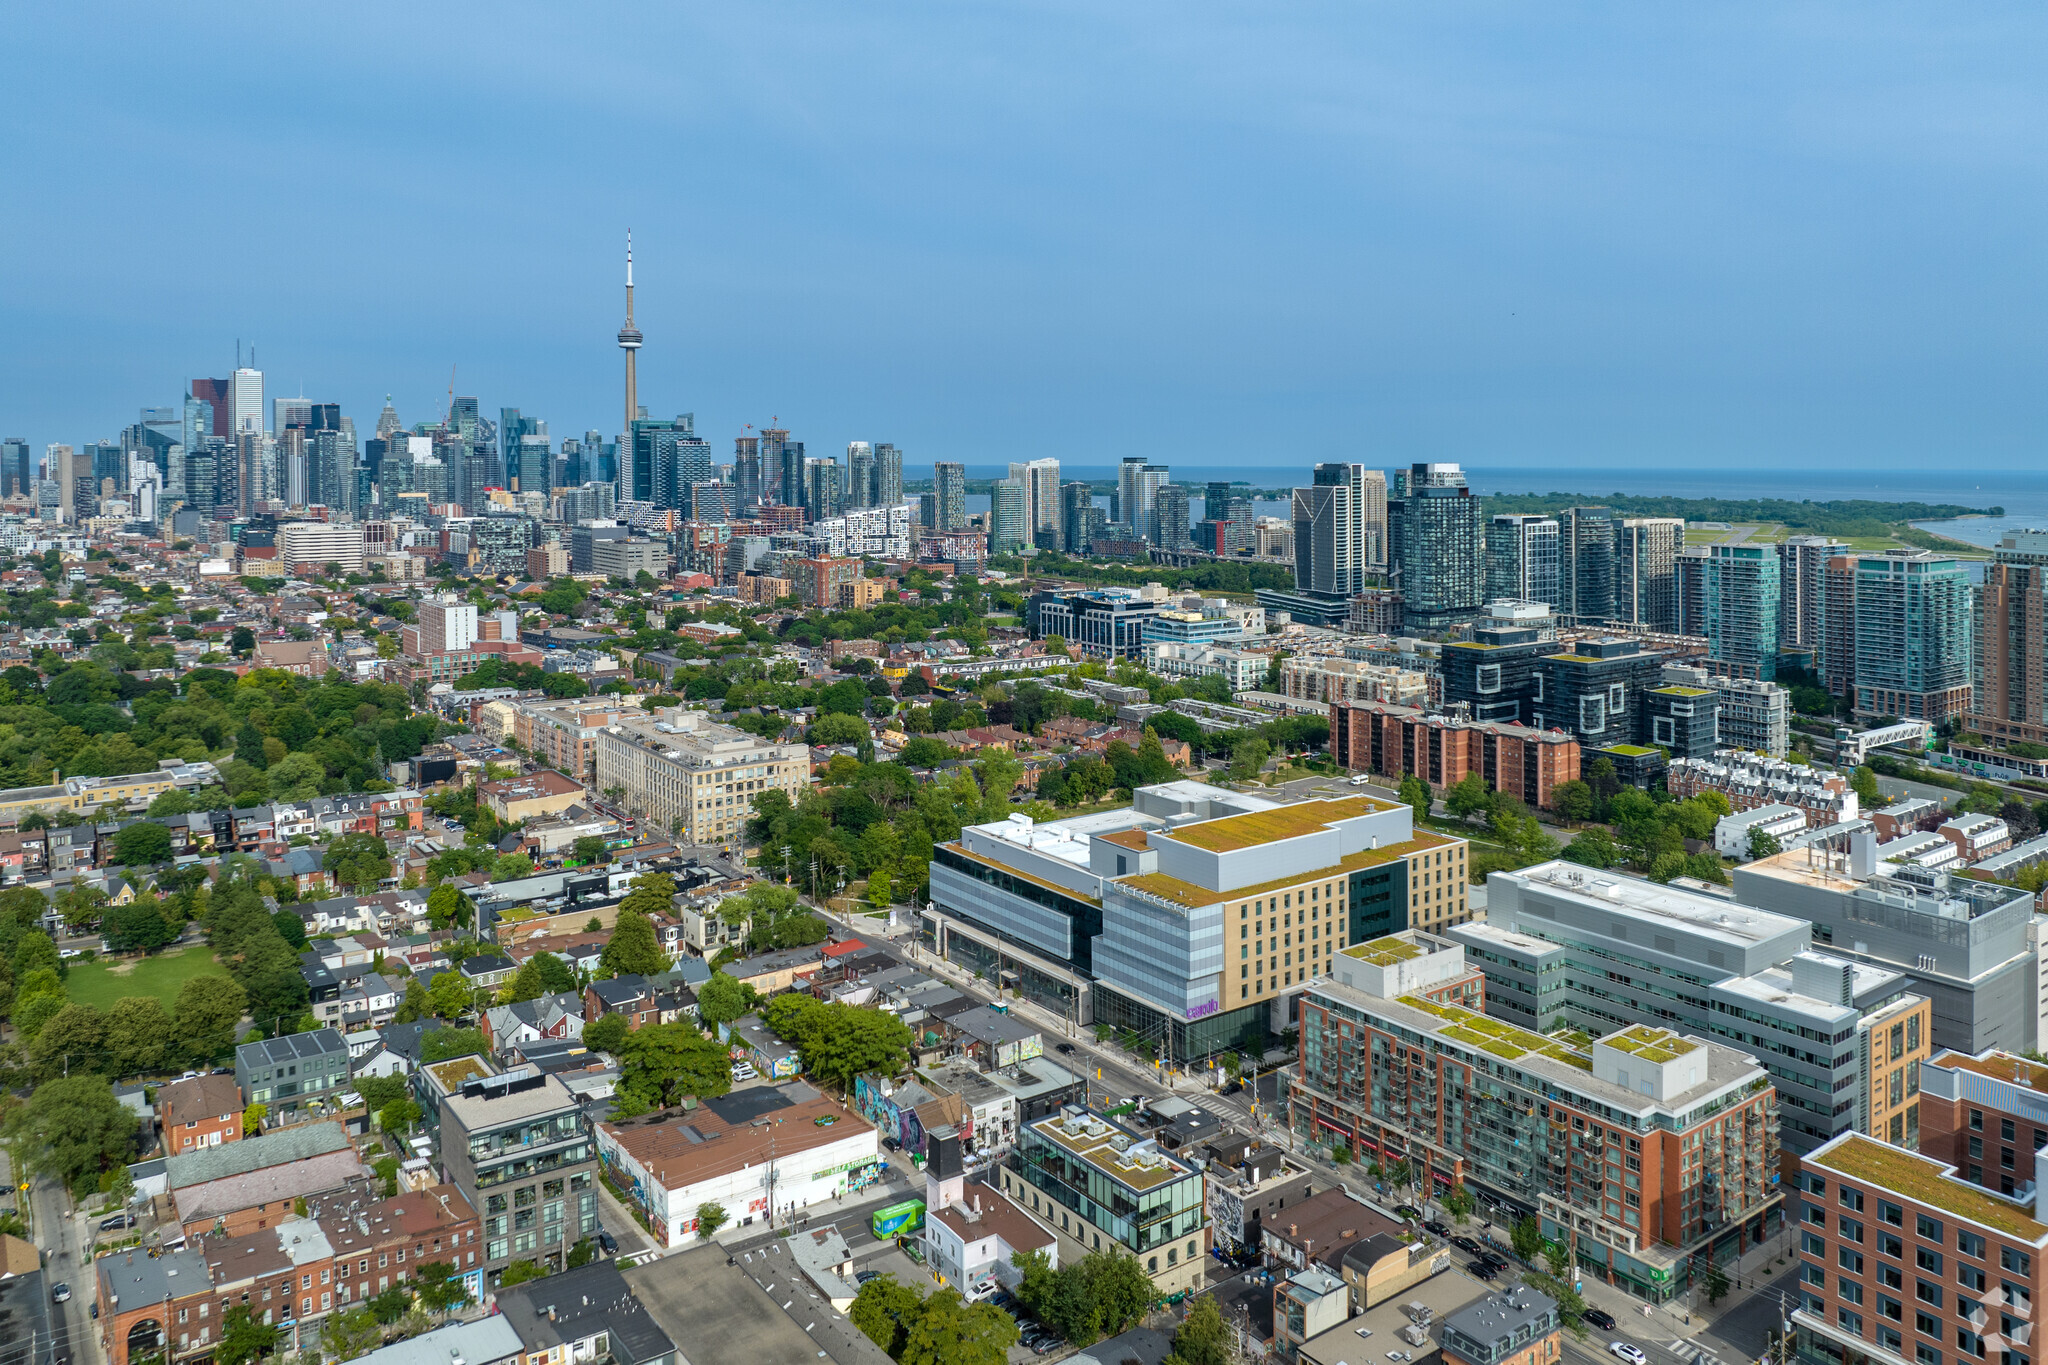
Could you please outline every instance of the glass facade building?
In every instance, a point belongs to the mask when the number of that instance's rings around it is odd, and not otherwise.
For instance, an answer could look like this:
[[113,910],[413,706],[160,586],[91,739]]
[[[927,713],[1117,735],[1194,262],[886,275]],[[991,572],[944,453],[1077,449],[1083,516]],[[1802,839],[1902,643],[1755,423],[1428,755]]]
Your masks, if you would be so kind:
[[1780,564],[1777,548],[1767,545],[1713,545],[1704,563],[1703,598],[1704,632],[1715,667],[1740,677],[1774,680],[1779,646]]
[[1391,566],[1404,597],[1404,616],[1408,629],[1434,633],[1472,620],[1479,612],[1483,595],[1481,506],[1456,463],[1414,464],[1399,484],[1400,496],[1388,499],[1388,534]]
[[1544,603],[1559,608],[1559,523],[1545,516],[1504,514],[1493,517],[1488,524],[1486,543],[1485,597],[1487,601],[1514,600]]
[[1017,1144],[1003,1166],[1002,1191],[1060,1234],[1062,1264],[1070,1259],[1069,1247],[1092,1252],[1111,1242],[1135,1254],[1164,1294],[1199,1285],[1208,1243],[1205,1176],[1161,1150],[1156,1142],[1074,1105],[1058,1114],[1020,1127]]

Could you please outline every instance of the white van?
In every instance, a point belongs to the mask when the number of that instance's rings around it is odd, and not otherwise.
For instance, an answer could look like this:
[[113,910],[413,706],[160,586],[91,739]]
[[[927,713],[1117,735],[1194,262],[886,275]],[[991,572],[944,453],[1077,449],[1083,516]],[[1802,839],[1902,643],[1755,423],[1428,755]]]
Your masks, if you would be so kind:
[[1356,786],[1368,785],[1372,777],[1368,774],[1360,774],[1349,779],[1349,785]]

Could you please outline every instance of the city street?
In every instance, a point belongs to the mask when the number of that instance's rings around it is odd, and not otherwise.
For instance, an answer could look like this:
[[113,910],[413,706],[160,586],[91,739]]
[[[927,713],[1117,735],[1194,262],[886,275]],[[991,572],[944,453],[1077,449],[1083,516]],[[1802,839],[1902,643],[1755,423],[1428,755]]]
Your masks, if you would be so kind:
[[104,1359],[98,1344],[96,1324],[90,1316],[95,1294],[90,1263],[83,1254],[89,1238],[84,1219],[67,1214],[68,1200],[62,1188],[44,1176],[34,1179],[30,1193],[36,1245],[43,1250],[44,1279],[54,1292],[56,1284],[68,1284],[72,1292],[70,1301],[50,1304],[52,1331],[59,1345],[55,1359],[61,1365],[102,1365]]

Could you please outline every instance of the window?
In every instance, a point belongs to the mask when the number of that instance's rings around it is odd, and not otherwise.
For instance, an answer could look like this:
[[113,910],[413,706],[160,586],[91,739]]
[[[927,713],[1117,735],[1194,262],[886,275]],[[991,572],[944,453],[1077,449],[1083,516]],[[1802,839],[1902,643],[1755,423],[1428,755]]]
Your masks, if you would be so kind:
[[1942,1365],[1941,1352],[1921,1343],[1916,1343],[1915,1354],[1918,1365]]
[[1902,1273],[1895,1267],[1881,1264],[1876,1267],[1876,1277],[1879,1283],[1892,1288],[1900,1288],[1902,1284]]
[[1916,1330],[1920,1333],[1939,1341],[1943,1335],[1939,1321],[1925,1312],[1916,1312]]
[[1846,1208],[1860,1212],[1864,1205],[1863,1192],[1844,1185],[1838,1191],[1838,1198],[1841,1205]]
[[1889,1202],[1880,1200],[1878,1206],[1878,1214],[1881,1221],[1893,1226],[1903,1226],[1903,1212],[1900,1206]]
[[1838,1295],[1845,1302],[1860,1305],[1863,1301],[1863,1288],[1861,1284],[1845,1277],[1838,1277]]
[[1842,1268],[1859,1275],[1863,1273],[1863,1258],[1861,1254],[1854,1251],[1850,1247],[1845,1246],[1838,1249],[1838,1263]]
[[1877,1294],[1876,1299],[1876,1305],[1879,1315],[1893,1321],[1902,1321],[1903,1306],[1899,1301],[1884,1294]]
[[1876,1238],[1876,1248],[1879,1254],[1895,1258],[1903,1258],[1903,1244],[1900,1238],[1887,1234],[1879,1233]]
[[1921,1213],[1916,1219],[1916,1230],[1919,1237],[1939,1244],[1944,1238],[1944,1228],[1940,1222]]
[[1863,1228],[1861,1222],[1845,1217],[1839,1217],[1839,1234],[1846,1240],[1860,1244],[1863,1240]]
[[1838,1322],[1841,1327],[1860,1336],[1862,1332],[1862,1318],[1860,1314],[1852,1312],[1845,1308],[1839,1308],[1837,1312]]
[[1981,1132],[1983,1128],[1983,1114],[1980,1109],[1969,1109],[1968,1126],[1970,1130]]
[[2015,1124],[2013,1118],[2005,1117],[2000,1120],[2000,1136],[2002,1141],[2011,1142],[2015,1140]]
[[2001,1247],[2000,1264],[2005,1269],[2021,1275],[2030,1274],[2030,1255],[2010,1247]]
[[1958,1284],[1980,1294],[1984,1291],[1986,1283],[1985,1272],[1977,1267],[1959,1263],[1957,1274]]
[[1984,1237],[1979,1234],[1959,1229],[1957,1243],[1957,1249],[1963,1254],[1982,1260],[1985,1256],[1986,1244]]
[[1919,1300],[1928,1304],[1936,1309],[1941,1309],[1943,1290],[1937,1285],[1932,1284],[1924,1280],[1917,1280],[1916,1285],[1916,1296]]

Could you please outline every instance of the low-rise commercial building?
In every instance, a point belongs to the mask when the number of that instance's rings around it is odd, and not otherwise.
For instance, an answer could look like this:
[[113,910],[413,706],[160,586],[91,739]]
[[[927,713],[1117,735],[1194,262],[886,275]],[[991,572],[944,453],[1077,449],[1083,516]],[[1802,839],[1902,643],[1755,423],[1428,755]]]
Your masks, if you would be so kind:
[[586,791],[582,784],[560,772],[544,768],[530,774],[479,784],[478,794],[501,822],[510,823],[557,814],[585,799]]
[[697,1210],[707,1202],[723,1206],[735,1224],[785,1226],[799,1210],[860,1188],[873,1177],[882,1155],[874,1126],[798,1081],[771,1089],[748,1089],[705,1100],[683,1112],[671,1111],[599,1125],[596,1142],[605,1167],[645,1214],[658,1245],[671,1249],[697,1241]]
[[1555,1300],[1525,1286],[1486,1298],[1447,1317],[1440,1328],[1444,1365],[1553,1365],[1561,1356],[1561,1320]]

